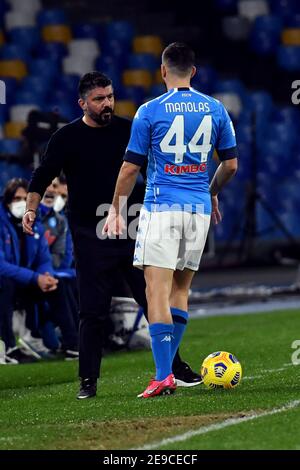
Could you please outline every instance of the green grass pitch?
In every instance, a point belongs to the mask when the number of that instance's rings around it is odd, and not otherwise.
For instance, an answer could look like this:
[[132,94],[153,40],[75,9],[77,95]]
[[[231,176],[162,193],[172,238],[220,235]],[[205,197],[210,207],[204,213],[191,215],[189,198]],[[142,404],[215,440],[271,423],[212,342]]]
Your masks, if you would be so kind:
[[[194,368],[199,370],[203,359],[213,351],[226,350],[235,354],[243,365],[243,379],[241,385],[233,390],[208,390],[203,385],[188,389],[179,388],[174,395],[144,400],[135,397],[145,388],[153,372],[152,356],[149,351],[120,353],[104,357],[97,398],[80,402],[75,399],[78,386],[76,362],[46,362],[28,365],[0,366],[0,449],[130,449],[135,448],[176,449],[300,449],[300,404],[300,366],[292,365],[291,358],[294,351],[291,346],[296,339],[300,340],[300,309],[270,313],[195,319],[190,321],[181,350],[182,355]],[[222,423],[229,419],[234,420],[252,415],[256,418],[243,422],[235,422],[224,428]],[[176,442],[173,438],[184,434],[184,439]],[[166,438],[171,438],[167,443],[162,442]],[[188,435],[192,431],[196,431],[194,436]],[[292,408],[283,408],[292,403]],[[280,413],[272,412],[280,408]]]

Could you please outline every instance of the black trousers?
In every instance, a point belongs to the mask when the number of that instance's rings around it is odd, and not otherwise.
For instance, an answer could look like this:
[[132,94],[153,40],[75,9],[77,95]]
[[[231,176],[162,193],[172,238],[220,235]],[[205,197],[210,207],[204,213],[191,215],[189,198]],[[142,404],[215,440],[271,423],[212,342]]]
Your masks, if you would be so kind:
[[107,246],[104,241],[97,238],[94,229],[72,227],[72,232],[74,247],[79,295],[80,314],[79,335],[79,377],[84,378],[98,378],[100,374],[100,369],[103,345],[105,341],[104,337],[106,329],[105,324],[109,315],[111,301],[116,280],[117,271],[122,274],[129,286],[135,301],[146,310],[147,306],[145,291],[145,283],[143,271],[137,269],[132,266],[134,246],[134,241],[130,241],[124,246],[123,241],[116,240],[113,246]]

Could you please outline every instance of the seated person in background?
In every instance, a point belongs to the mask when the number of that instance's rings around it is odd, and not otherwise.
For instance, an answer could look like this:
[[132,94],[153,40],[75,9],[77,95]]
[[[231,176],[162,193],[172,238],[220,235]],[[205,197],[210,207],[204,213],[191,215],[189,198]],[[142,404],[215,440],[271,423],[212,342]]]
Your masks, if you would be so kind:
[[34,237],[29,237],[23,233],[21,221],[24,213],[28,182],[24,179],[16,178],[9,181],[5,187],[3,200],[0,206],[0,336],[5,344],[8,358],[17,359],[22,359],[22,355],[16,346],[16,342],[12,327],[12,321],[18,287],[33,288],[45,294],[56,290],[58,281],[53,276],[50,256],[47,243],[43,235],[44,231],[40,223],[36,225]]
[[[43,224],[45,232],[45,236],[47,240],[52,258],[52,266],[56,276],[59,280],[59,287],[64,293],[61,300],[63,309],[73,320],[74,325],[78,330],[79,323],[78,308],[77,291],[75,275],[75,269],[73,266],[73,249],[70,231],[68,225],[67,219],[62,209],[66,202],[66,197],[62,198],[59,191],[63,185],[56,177],[46,190],[39,206],[39,219]],[[51,325],[47,324],[49,334]],[[52,343],[48,343],[50,348]],[[53,331],[51,336],[53,339]]]
[[[76,275],[73,248],[73,244],[70,230],[67,217],[67,212],[68,190],[65,176],[62,173],[60,176],[54,179],[52,183],[52,187],[56,192],[56,196],[54,200],[53,208],[56,213],[58,213],[64,217],[67,226],[66,237],[66,243],[65,256],[61,263],[60,270],[70,273],[68,274],[75,279]],[[76,281],[74,282],[74,287],[77,293]]]
[[56,190],[57,194],[54,204],[54,210],[59,213],[65,213],[68,197],[68,191],[67,184],[65,176],[61,173],[61,175],[60,176],[55,178],[52,183],[53,186]]
[[67,225],[67,221],[65,216],[54,210],[54,205],[58,195],[54,181],[46,190],[39,206],[39,217],[44,227],[45,233],[52,259],[53,268],[56,270],[60,269],[61,265],[65,258],[67,245],[66,246]]
[[[40,317],[36,320],[36,306],[48,304],[52,321],[61,328],[63,340],[62,345],[65,351],[70,350],[77,354],[78,333],[73,320],[63,308],[61,300],[64,294],[54,273],[47,241],[44,235],[44,230],[40,221],[35,225],[33,238],[23,232],[21,223],[25,208],[25,202],[27,194],[27,181],[19,178],[14,178],[7,183],[4,192],[3,200],[0,207],[0,336],[5,343],[7,352],[13,355],[16,343],[12,328],[12,321],[13,313],[16,303],[26,310],[26,324],[29,335],[19,339],[20,345],[25,348],[31,349],[32,353],[37,351],[32,342],[42,344],[40,333],[43,327],[44,319]],[[41,358],[38,352],[35,357]]]

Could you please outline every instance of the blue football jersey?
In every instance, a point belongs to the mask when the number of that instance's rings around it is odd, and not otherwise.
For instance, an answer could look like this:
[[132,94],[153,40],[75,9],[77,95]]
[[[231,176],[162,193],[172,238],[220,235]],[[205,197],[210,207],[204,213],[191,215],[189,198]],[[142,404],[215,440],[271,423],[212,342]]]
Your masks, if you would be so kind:
[[232,122],[226,110],[220,101],[199,92],[191,88],[172,88],[163,95],[142,105],[138,110],[133,120],[131,134],[124,160],[140,165],[148,158],[147,182],[144,205],[148,211],[183,210],[211,214],[211,199],[209,191],[208,163],[212,156],[215,147],[221,160],[237,157],[235,133]]

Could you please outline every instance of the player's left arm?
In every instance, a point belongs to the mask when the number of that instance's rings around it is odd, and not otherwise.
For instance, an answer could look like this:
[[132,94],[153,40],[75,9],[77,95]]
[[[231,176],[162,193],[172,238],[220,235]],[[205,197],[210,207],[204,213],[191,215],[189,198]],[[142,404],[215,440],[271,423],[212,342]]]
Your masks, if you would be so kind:
[[210,191],[212,198],[212,217],[215,224],[216,224],[222,220],[222,218],[218,208],[218,194],[233,177],[237,171],[238,165],[238,152],[233,124],[226,110],[222,104],[221,107],[221,115],[218,141],[216,146],[219,160],[220,160],[220,164],[217,169],[210,183]]
[[238,166],[238,160],[237,162],[238,153],[235,132],[233,124],[224,106],[220,102],[220,116],[218,138],[216,144],[216,148],[220,162],[221,162],[216,171],[210,185],[210,191],[212,196],[217,196],[221,190],[231,179],[236,173]]

